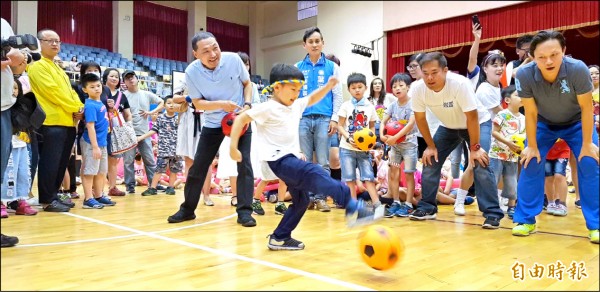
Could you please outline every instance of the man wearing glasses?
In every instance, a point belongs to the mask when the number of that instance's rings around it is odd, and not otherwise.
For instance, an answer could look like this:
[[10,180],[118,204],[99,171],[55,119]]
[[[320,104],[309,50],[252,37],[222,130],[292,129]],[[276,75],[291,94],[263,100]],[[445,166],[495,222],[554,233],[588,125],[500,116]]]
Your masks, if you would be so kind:
[[519,56],[519,60],[514,60],[510,62],[506,65],[506,69],[505,71],[507,83],[509,85],[514,85],[515,81],[514,80],[519,66],[524,65],[532,61],[532,59],[529,55],[529,51],[531,42],[534,36],[531,35],[523,35],[517,39],[516,44],[516,52]]
[[75,204],[68,201],[62,201],[58,198],[57,193],[65,173],[72,147],[75,141],[77,123],[83,119],[83,105],[78,96],[71,86],[69,78],[64,70],[55,63],[54,58],[59,54],[61,41],[57,33],[47,28],[38,32],[37,36],[40,41],[42,59],[29,67],[28,72],[32,90],[36,96],[37,100],[47,116],[39,131],[42,137],[39,145],[38,183],[39,201],[47,212],[68,212]]

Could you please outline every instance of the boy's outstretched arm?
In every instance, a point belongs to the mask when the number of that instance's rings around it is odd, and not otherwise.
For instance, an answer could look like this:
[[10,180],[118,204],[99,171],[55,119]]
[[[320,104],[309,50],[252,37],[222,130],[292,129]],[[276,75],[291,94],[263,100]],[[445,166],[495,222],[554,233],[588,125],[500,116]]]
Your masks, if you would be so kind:
[[230,156],[234,161],[241,162],[242,160],[242,155],[238,148],[238,144],[240,135],[242,131],[246,124],[251,123],[252,119],[245,111],[235,118],[232,127],[230,135],[231,140],[230,145]]
[[309,100],[308,106],[310,106],[319,102],[328,92],[334,88],[334,87],[339,81],[335,76],[331,76],[328,81],[326,85],[316,90],[308,96]]

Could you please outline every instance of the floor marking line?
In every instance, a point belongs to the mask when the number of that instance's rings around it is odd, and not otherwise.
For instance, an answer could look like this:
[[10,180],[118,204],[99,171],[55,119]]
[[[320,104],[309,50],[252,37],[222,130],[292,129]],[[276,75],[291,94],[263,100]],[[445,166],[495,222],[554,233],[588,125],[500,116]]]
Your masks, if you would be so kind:
[[47,243],[31,244],[19,244],[14,247],[20,248],[29,247],[47,246],[62,245],[68,244],[83,243],[109,240],[125,238],[131,237],[142,236],[141,234],[129,234],[131,235],[127,235],[110,237],[91,239],[81,240],[68,241],[56,242]]
[[210,224],[226,220],[238,215],[235,213],[228,216],[213,220],[197,224],[186,226],[175,228],[164,230],[152,232],[151,233],[159,234],[173,231],[177,231],[196,227]]
[[128,227],[102,221],[97,219],[91,218],[76,214],[70,213],[63,213],[61,214],[74,217],[123,230],[142,235],[193,248],[235,259],[273,268],[314,279],[324,282],[340,286],[361,291],[374,291],[374,289],[332,278],[281,265],[240,255],[226,251],[211,248],[177,239],[175,239],[152,233],[139,230]]

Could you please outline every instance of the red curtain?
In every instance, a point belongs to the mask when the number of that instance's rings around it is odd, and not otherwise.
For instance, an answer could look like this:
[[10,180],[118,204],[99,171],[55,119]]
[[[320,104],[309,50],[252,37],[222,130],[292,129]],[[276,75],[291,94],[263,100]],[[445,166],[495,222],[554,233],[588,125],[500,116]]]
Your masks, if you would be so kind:
[[0,5],[1,11],[1,17],[5,19],[10,25],[11,23],[11,1],[0,1],[1,3],[1,7]]
[[[599,24],[599,5],[597,1],[546,1],[542,2],[529,2],[512,6],[485,11],[477,12],[484,30],[484,37],[482,44],[500,39],[513,38],[526,33],[533,33],[545,29],[553,29],[562,30]],[[471,44],[473,39],[471,28],[471,14],[387,32],[387,68],[388,81],[395,72],[403,72],[405,56],[424,51],[433,51],[462,46]],[[402,71],[394,71],[398,68]]]
[[144,1],[134,1],[134,31],[133,35],[134,39],[133,48],[134,53],[152,57],[183,61],[187,60],[186,55],[191,49],[187,39],[187,11],[172,8]]
[[236,52],[240,51],[249,54],[249,26],[246,26],[228,22],[213,18],[207,16],[207,31],[212,33],[215,37],[222,51]]
[[[112,1],[38,1],[38,31],[42,29],[48,28],[57,32],[62,42],[101,48],[104,48],[112,51],[113,40],[112,23]],[[74,31],[72,28],[72,18],[74,21]]]

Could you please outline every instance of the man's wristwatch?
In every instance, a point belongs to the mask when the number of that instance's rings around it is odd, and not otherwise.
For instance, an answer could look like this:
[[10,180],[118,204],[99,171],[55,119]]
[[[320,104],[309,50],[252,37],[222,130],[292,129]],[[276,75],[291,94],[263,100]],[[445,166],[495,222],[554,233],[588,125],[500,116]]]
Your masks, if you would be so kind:
[[244,102],[244,106],[246,106],[246,105],[250,108],[252,108],[252,103],[250,102]]
[[476,151],[480,149],[481,147],[482,146],[478,143],[471,145],[470,148],[471,151]]

